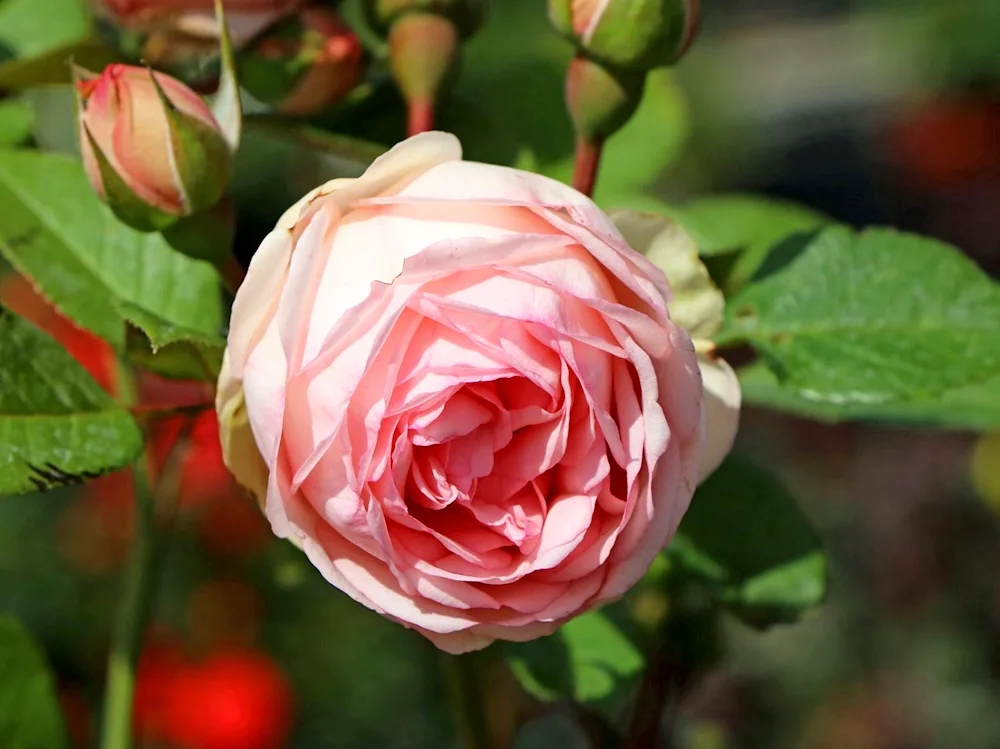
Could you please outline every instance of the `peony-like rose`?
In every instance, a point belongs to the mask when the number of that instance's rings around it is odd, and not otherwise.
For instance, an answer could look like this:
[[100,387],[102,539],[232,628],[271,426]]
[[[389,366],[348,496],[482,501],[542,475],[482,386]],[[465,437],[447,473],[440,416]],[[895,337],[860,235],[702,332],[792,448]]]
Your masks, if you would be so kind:
[[376,161],[361,178],[333,180],[290,209],[260,247],[236,299],[218,399],[225,458],[238,479],[261,498],[275,534],[296,541],[329,582],[373,610],[419,631],[449,653],[474,650],[498,639],[523,641],[546,634],[587,609],[620,596],[637,582],[676,530],[700,478],[715,467],[732,444],[738,411],[738,386],[723,363],[711,364],[720,398],[703,387],[695,346],[667,312],[671,291],[663,272],[628,245],[607,216],[579,192],[540,175],[462,160],[459,142],[447,133],[428,133],[409,139]]

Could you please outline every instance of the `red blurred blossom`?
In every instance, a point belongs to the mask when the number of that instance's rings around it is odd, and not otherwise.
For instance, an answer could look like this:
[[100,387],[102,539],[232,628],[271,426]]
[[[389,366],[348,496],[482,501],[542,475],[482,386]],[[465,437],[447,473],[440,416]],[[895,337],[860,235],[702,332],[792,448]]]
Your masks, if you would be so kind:
[[293,692],[281,667],[267,653],[247,647],[215,649],[202,659],[191,659],[178,635],[167,628],[154,628],[147,636],[138,665],[133,710],[133,732],[141,744],[182,749],[280,749],[289,735],[293,719]]
[[979,178],[1000,176],[1000,102],[987,101],[976,99],[955,99],[928,103],[920,108],[906,113],[894,126],[891,133],[892,154],[901,172],[910,180],[925,188],[951,188]]
[[133,702],[133,733],[143,741],[154,742],[163,741],[168,733],[164,720],[164,708],[174,684],[188,665],[181,643],[172,634],[162,633],[148,638],[138,663],[136,675],[136,685]]
[[198,663],[187,667],[170,680],[163,706],[162,718],[166,741],[186,749],[281,749],[290,734],[293,721],[293,694],[285,674],[271,658],[262,652],[249,650],[234,650],[217,653]]
[[185,433],[190,446],[182,458],[179,503],[181,507],[192,507],[225,497],[236,497],[237,489],[222,460],[218,424],[214,410],[207,410],[194,416],[177,416],[159,420],[151,437],[151,451],[157,472],[162,470],[177,440]]
[[201,508],[198,520],[198,535],[205,547],[222,554],[234,556],[248,556],[262,551],[274,538],[269,524],[257,505],[240,492],[238,497],[234,497],[231,501],[219,501],[206,504]]

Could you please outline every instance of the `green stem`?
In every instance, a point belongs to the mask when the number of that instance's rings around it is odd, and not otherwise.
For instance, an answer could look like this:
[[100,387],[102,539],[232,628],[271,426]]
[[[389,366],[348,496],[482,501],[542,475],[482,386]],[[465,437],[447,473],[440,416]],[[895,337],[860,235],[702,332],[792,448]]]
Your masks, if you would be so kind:
[[[135,500],[135,520],[132,546],[124,580],[124,587],[113,632],[107,668],[100,749],[130,749],[132,741],[132,712],[136,667],[142,643],[142,639],[152,597],[155,555],[155,503],[150,483],[147,454],[145,450],[132,465]],[[136,396],[132,371],[125,362],[119,361],[117,370],[119,398],[126,405],[134,404]]]
[[155,556],[154,523],[154,508],[144,453],[133,465],[132,470],[135,489],[135,523],[133,544],[125,577],[123,591],[112,640],[107,669],[101,749],[127,749],[131,746],[132,710],[136,666],[141,648],[143,632],[152,596],[153,566]]
[[673,591],[671,612],[664,622],[647,659],[647,666],[636,697],[631,720],[621,749],[646,749],[651,746],[672,749],[679,746],[677,719],[681,704],[699,678],[717,661],[719,653],[716,613],[698,585],[683,585]]
[[459,746],[463,749],[494,749],[494,744],[486,718],[483,690],[488,679],[484,668],[486,661],[478,654],[468,654],[459,656],[442,654],[445,680],[459,740]]

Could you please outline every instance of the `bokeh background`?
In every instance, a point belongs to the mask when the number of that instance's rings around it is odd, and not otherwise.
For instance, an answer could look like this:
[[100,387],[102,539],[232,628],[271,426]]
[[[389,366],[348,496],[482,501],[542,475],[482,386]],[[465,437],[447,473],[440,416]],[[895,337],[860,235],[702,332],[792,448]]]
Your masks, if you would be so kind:
[[[800,623],[761,633],[727,622],[723,662],[686,700],[681,711],[687,749],[996,749],[1000,737],[1000,437],[869,424],[824,425],[748,408],[737,447],[782,476],[820,531],[831,557],[831,590],[827,604]],[[703,0],[703,35],[677,71],[654,74],[640,115],[611,141],[597,198],[605,205],[648,205],[652,195],[676,203],[710,193],[756,192],[800,202],[853,225],[889,224],[952,241],[995,277],[1000,273],[1000,3],[996,0]],[[210,413],[194,424],[176,529],[167,551],[139,683],[137,717],[149,747],[157,747],[157,720],[187,721],[193,749],[435,749],[456,746],[440,658],[422,638],[379,618],[327,585],[291,546],[273,541],[256,508],[233,488],[222,466]],[[78,747],[92,746],[109,630],[131,527],[129,479],[124,473],[84,487],[0,501],[0,610],[21,616],[39,638],[59,673],[63,706]],[[571,49],[548,30],[543,0],[495,0],[487,26],[467,47],[464,71],[440,123],[466,132],[467,156],[569,176],[572,138],[562,101],[562,74]],[[264,129],[250,131],[239,168],[239,245],[245,261],[278,215],[336,164],[299,159],[294,145]],[[389,88],[313,123],[388,144],[402,137],[402,107]],[[530,723],[514,743],[519,747],[588,747],[586,735],[566,718]],[[496,675],[497,711],[534,712],[501,672]],[[101,351],[69,327],[58,332],[101,374]],[[30,292],[8,276],[3,294],[30,308]],[[164,445],[176,435],[177,425],[165,424]],[[168,385],[150,381],[151,398]]]

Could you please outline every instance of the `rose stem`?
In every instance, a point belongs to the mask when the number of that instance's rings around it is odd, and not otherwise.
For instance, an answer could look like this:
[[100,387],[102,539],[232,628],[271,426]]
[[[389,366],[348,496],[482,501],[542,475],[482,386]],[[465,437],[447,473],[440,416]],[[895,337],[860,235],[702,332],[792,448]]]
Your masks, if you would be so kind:
[[495,749],[485,715],[482,688],[488,680],[484,672],[487,662],[475,653],[460,655],[442,654],[442,665],[459,741],[459,746],[463,749]]
[[647,659],[647,664],[634,705],[633,714],[621,749],[646,749],[653,747],[672,749],[679,747],[677,732],[677,712],[691,688],[716,659],[717,651],[716,621],[713,610],[701,600],[697,591],[680,589],[672,598],[676,603],[676,608],[662,624],[655,644]]
[[573,187],[588,197],[592,195],[596,181],[603,149],[603,141],[591,141],[579,136],[577,140],[573,181]]
[[408,135],[411,136],[432,130],[434,127],[434,122],[435,114],[433,101],[428,99],[412,99],[408,105]]
[[[113,632],[107,668],[100,747],[104,749],[130,749],[132,742],[132,718],[136,668],[153,593],[157,558],[155,537],[157,498],[151,488],[149,472],[150,454],[145,450],[131,466],[135,497],[135,528],[129,562],[125,572],[124,587]],[[119,359],[116,375],[119,398],[127,407],[136,403],[136,390],[132,372],[129,365]],[[177,481],[167,481],[168,477],[178,477],[180,462],[177,458],[180,447],[188,442],[183,433],[175,445],[164,471],[164,478],[159,488],[176,485]]]

